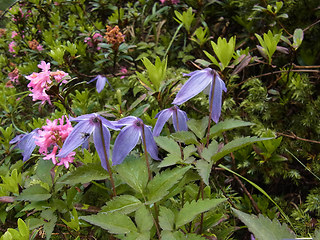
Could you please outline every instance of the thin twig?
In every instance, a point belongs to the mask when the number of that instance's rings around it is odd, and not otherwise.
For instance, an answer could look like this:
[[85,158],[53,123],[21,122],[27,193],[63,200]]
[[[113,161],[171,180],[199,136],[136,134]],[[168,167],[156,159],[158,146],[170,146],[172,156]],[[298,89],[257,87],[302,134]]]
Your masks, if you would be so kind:
[[292,132],[291,131],[291,135],[286,134],[278,132],[275,133],[278,135],[279,135],[291,138],[297,140],[299,140],[313,143],[320,144],[320,141],[313,140],[302,138],[297,136]]

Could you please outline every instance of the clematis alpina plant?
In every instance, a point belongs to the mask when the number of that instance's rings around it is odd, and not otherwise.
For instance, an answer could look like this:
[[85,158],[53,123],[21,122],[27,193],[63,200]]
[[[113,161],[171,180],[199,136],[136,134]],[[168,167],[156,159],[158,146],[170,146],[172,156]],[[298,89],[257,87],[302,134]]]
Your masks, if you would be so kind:
[[153,136],[159,136],[163,128],[165,123],[172,117],[172,120],[175,131],[186,131],[188,130],[187,121],[188,120],[186,112],[180,110],[178,106],[173,106],[173,107],[166,109],[160,111],[160,112],[154,117],[158,119],[155,125],[153,132]]
[[111,88],[112,88],[111,85],[107,79],[107,78],[101,75],[97,75],[97,76],[88,82],[86,83],[88,84],[94,81],[96,81],[96,89],[99,94],[103,89],[104,88],[106,83],[108,83]]
[[190,78],[182,87],[176,96],[172,104],[179,105],[187,101],[195,96],[204,90],[208,86],[210,86],[209,100],[210,104],[210,115],[212,120],[217,123],[219,120],[221,114],[222,96],[222,91],[227,91],[225,84],[216,71],[210,68],[205,68],[205,69],[192,72],[188,74],[184,74],[184,76],[190,76]]
[[160,160],[158,156],[158,149],[153,137],[150,126],[144,124],[140,118],[129,116],[121,119],[117,122],[117,126],[125,126],[120,132],[118,136],[115,141],[112,158],[113,165],[117,165],[122,163],[125,158],[137,144],[140,138],[142,140],[144,148],[147,167],[148,167],[149,179],[151,179],[151,174],[147,155],[147,151],[154,160]]
[[17,143],[15,147],[13,148],[17,148],[21,150],[22,151],[23,161],[23,162],[27,161],[30,157],[36,146],[35,139],[38,135],[38,128],[37,128],[32,131],[32,132],[24,134],[21,134],[12,139],[12,140],[8,143],[13,144]]

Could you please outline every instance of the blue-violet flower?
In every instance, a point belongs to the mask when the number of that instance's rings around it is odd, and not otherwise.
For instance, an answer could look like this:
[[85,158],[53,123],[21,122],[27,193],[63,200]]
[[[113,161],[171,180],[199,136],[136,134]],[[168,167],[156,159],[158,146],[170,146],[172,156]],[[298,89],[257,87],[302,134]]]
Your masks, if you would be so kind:
[[94,81],[96,81],[96,89],[99,94],[103,89],[106,83],[107,82],[112,89],[111,85],[107,79],[107,78],[101,75],[97,75],[97,76],[88,82],[86,83],[88,84]]
[[21,134],[12,139],[9,143],[12,144],[17,143],[15,147],[13,148],[17,148],[21,150],[22,151],[23,161],[24,162],[29,159],[36,146],[35,140],[36,141],[35,137],[38,136],[38,127],[31,132],[26,134]]
[[210,68],[205,68],[205,69],[192,72],[188,74],[184,74],[184,76],[190,76],[190,78],[182,87],[176,96],[172,104],[179,105],[187,101],[198,94],[202,91],[209,85],[210,85],[209,101],[210,103],[212,98],[211,117],[213,121],[217,123],[221,114],[222,96],[222,91],[227,91],[225,84],[216,71]]
[[112,158],[113,165],[117,165],[122,163],[125,158],[130,152],[137,144],[140,138],[143,140],[143,132],[145,136],[146,149],[152,158],[156,160],[160,160],[158,157],[158,149],[153,137],[150,126],[144,124],[140,118],[131,116],[123,118],[117,121],[117,126],[125,126],[120,132],[118,136],[115,141]]
[[187,131],[188,129],[187,124],[187,120],[188,120],[186,112],[180,110],[178,106],[173,106],[173,107],[166,109],[160,111],[154,118],[158,118],[153,131],[153,136],[159,136],[163,128],[165,123],[169,120],[170,117],[172,117],[172,121],[174,126],[175,131]]
[[94,144],[100,158],[102,167],[107,170],[107,163],[109,156],[110,140],[111,136],[108,128],[115,130],[121,130],[110,121],[95,113],[83,115],[75,118],[70,117],[70,121],[74,121],[78,122],[78,123],[66,139],[57,157],[66,157],[68,154],[81,145],[87,142],[90,135],[93,133],[93,138]]

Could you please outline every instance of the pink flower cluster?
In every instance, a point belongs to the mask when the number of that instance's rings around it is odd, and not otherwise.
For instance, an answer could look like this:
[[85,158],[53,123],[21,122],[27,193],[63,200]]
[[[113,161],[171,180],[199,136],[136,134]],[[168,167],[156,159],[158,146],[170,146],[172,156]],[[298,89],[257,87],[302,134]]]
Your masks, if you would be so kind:
[[[47,125],[42,127],[43,130],[38,130],[38,136],[34,138],[36,139],[35,143],[40,147],[38,151],[46,157],[42,158],[46,160],[50,160],[56,165],[64,165],[67,169],[70,163],[72,163],[74,159],[75,152],[69,153],[66,157],[62,158],[58,158],[58,162],[56,157],[58,149],[62,149],[61,148],[65,140],[73,129],[71,123],[66,116],[66,124],[64,124],[64,115],[60,119],[56,119],[52,121],[47,120]],[[50,149],[52,151],[49,153]]]
[[14,49],[17,45],[15,41],[11,41],[9,44],[9,51],[10,53],[14,53],[17,51]]
[[102,48],[96,45],[98,45],[98,43],[102,42],[103,38],[103,36],[99,33],[94,33],[92,37],[86,37],[84,40],[85,44],[86,42],[88,46],[92,48],[92,47],[97,46],[97,51],[98,50],[99,50]]
[[181,1],[177,0],[161,0],[159,1],[163,4],[166,2],[170,4],[177,4]]
[[39,73],[34,72],[30,75],[25,77],[31,82],[26,86],[28,86],[30,91],[33,92],[29,95],[33,97],[33,101],[41,100],[43,105],[47,100],[50,105],[51,103],[49,95],[47,95],[46,90],[49,90],[52,85],[54,84],[54,80],[58,83],[67,83],[66,79],[70,76],[68,74],[60,70],[53,72],[50,71],[50,63],[47,63],[43,61],[41,61],[41,63],[37,66],[43,71]]

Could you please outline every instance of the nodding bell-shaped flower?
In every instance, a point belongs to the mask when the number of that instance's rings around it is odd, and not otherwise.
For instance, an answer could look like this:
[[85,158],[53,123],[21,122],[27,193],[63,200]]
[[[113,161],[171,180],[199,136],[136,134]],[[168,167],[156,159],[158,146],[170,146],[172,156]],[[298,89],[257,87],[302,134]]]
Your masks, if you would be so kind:
[[38,136],[38,127],[31,132],[26,134],[21,134],[12,139],[9,143],[12,144],[17,143],[15,147],[13,148],[17,148],[21,150],[22,151],[23,161],[23,162],[27,161],[30,157],[36,146],[35,140],[36,141],[35,137]]
[[68,154],[81,145],[87,142],[91,134],[93,134],[93,138],[94,144],[100,158],[102,167],[107,170],[107,163],[109,156],[110,140],[111,136],[108,128],[115,130],[121,130],[110,121],[95,113],[83,115],[75,118],[70,117],[70,121],[74,121],[78,122],[66,139],[57,157],[66,157]]
[[187,120],[188,120],[186,112],[180,110],[178,106],[173,106],[173,107],[166,109],[160,111],[155,117],[155,118],[159,118],[158,119],[154,128],[153,132],[153,136],[159,136],[163,128],[165,123],[169,120],[170,117],[172,117],[172,121],[174,126],[175,131],[187,131],[188,129],[187,124]]
[[112,158],[113,165],[117,165],[122,163],[125,158],[137,144],[140,138],[143,142],[145,137],[146,149],[147,151],[154,160],[160,160],[158,157],[158,149],[153,137],[150,126],[144,124],[140,118],[129,116],[117,121],[117,126],[124,126],[115,141]]
[[205,69],[192,72],[188,74],[184,74],[184,76],[190,76],[189,80],[184,84],[176,96],[172,104],[179,105],[187,101],[198,94],[202,91],[209,85],[210,85],[209,101],[211,106],[211,117],[213,121],[217,123],[221,114],[222,96],[222,91],[227,91],[225,84],[216,71],[210,68],[205,68]]
[[106,83],[108,83],[111,88],[112,88],[109,82],[106,77],[105,77],[101,75],[97,75],[97,76],[88,82],[86,83],[88,84],[94,81],[96,81],[96,89],[99,94],[103,89],[104,88]]

